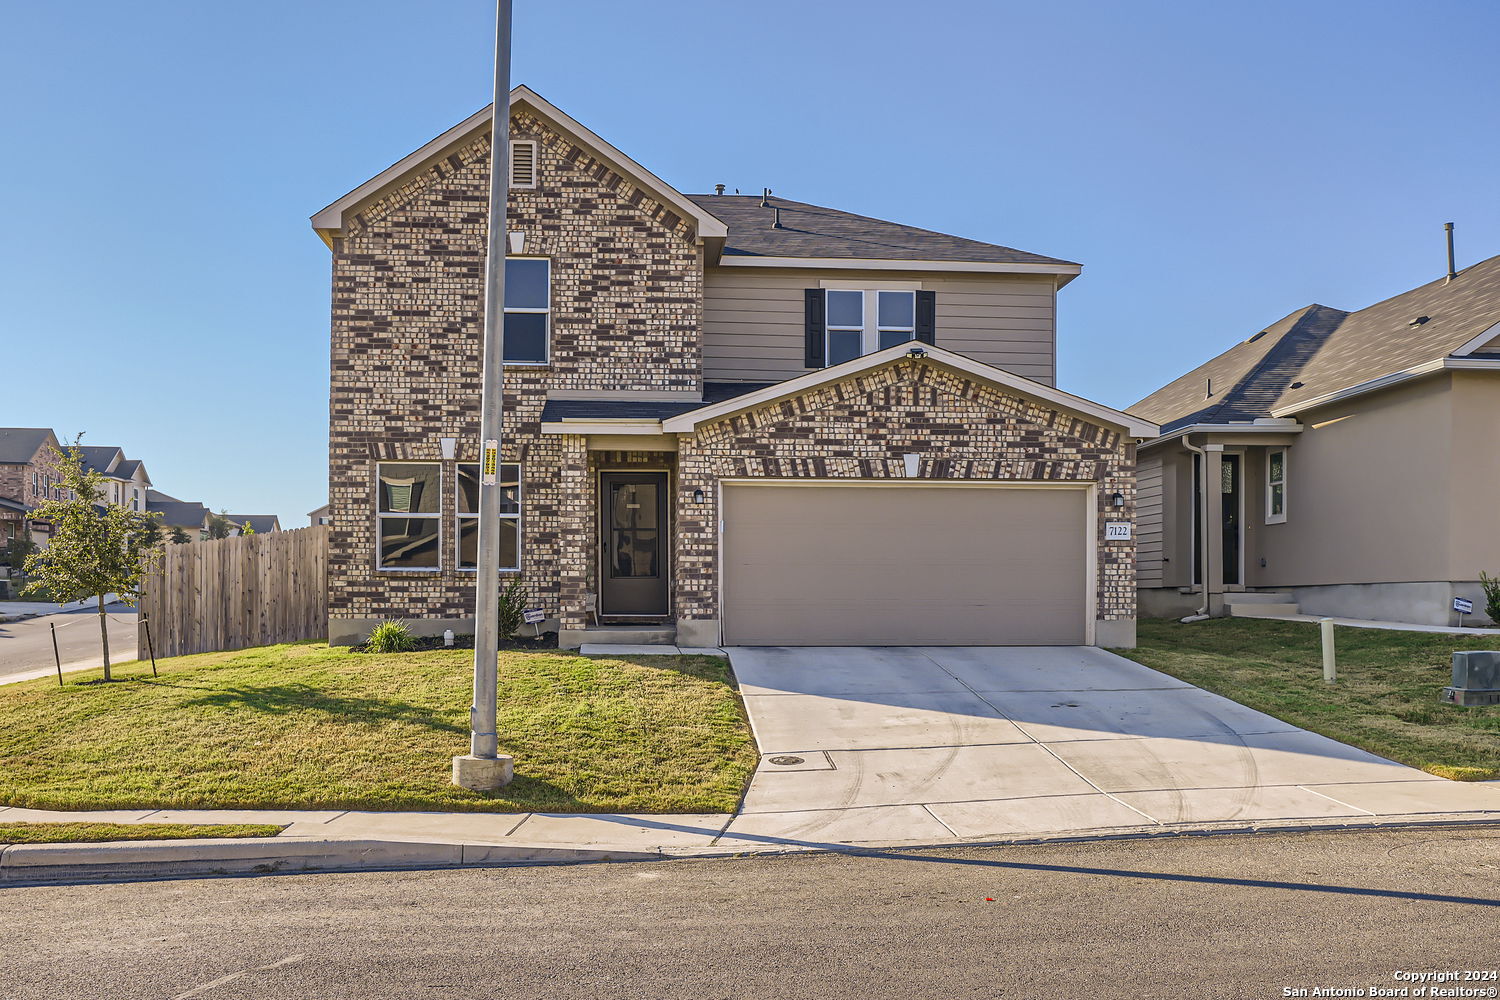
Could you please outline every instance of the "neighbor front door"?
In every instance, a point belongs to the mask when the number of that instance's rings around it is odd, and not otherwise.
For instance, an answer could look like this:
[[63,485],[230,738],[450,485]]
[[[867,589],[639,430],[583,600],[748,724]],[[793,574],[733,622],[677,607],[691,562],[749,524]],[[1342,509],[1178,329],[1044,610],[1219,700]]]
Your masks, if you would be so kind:
[[666,472],[604,472],[600,478],[601,522],[601,573],[599,613],[601,617],[662,617],[668,615],[667,480]]

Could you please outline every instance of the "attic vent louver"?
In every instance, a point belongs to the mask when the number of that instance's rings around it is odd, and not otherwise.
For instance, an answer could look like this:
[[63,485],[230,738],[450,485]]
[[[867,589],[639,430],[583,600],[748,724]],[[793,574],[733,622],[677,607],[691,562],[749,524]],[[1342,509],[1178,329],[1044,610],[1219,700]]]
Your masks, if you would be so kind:
[[510,187],[524,189],[536,188],[536,178],[537,142],[528,140],[512,140],[510,152]]

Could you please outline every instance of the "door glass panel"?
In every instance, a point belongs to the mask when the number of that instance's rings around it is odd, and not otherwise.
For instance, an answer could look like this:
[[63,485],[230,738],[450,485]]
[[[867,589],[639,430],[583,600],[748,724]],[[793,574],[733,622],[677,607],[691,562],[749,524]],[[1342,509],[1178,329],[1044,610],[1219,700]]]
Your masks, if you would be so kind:
[[658,520],[658,488],[656,484],[634,484],[616,483],[611,486],[611,523],[610,572],[613,577],[654,577],[658,575],[659,527]]

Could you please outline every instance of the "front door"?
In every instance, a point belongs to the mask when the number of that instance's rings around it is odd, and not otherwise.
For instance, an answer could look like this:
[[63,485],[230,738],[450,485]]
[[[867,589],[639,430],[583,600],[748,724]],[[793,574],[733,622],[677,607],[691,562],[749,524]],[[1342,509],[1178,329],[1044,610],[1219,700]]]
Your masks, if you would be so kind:
[[666,472],[605,472],[600,475],[601,523],[601,575],[599,613],[601,617],[663,617],[668,614],[667,479]]
[[[1221,494],[1222,546],[1220,566],[1223,584],[1232,586],[1241,584],[1241,566],[1242,528],[1241,519],[1242,457],[1239,453],[1226,453],[1222,455],[1221,474]],[[1194,584],[1202,583],[1202,535],[1198,528],[1198,514],[1202,508],[1201,460],[1195,455],[1193,460],[1194,488],[1194,559],[1193,578]]]

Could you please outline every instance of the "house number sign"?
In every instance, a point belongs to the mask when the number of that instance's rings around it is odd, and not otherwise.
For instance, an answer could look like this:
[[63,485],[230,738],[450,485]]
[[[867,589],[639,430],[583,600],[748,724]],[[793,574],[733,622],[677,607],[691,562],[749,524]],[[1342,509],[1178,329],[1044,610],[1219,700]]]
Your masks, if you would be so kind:
[[1105,540],[1109,541],[1120,540],[1128,540],[1132,538],[1132,522],[1107,522],[1105,526]]

